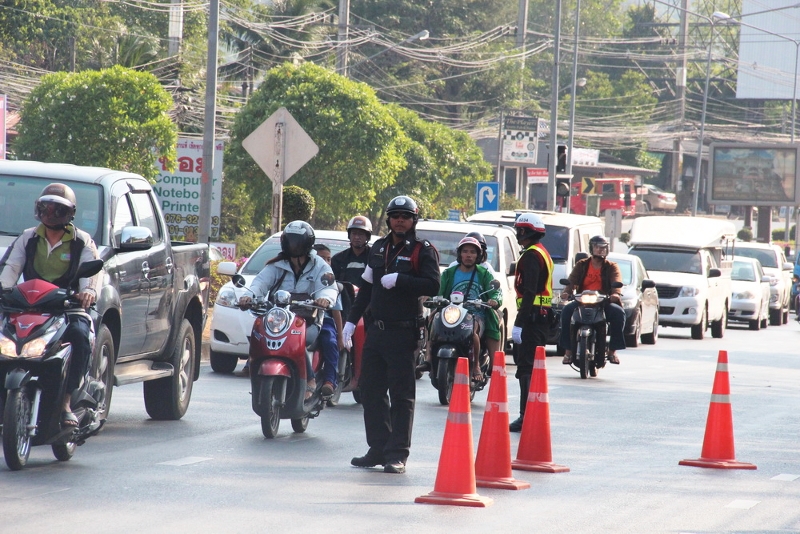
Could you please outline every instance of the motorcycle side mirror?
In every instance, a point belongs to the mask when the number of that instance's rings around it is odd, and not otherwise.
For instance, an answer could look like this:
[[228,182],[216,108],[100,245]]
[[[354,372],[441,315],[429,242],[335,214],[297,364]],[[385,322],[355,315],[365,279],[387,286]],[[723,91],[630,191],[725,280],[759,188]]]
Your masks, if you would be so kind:
[[490,282],[490,286],[491,290],[498,290],[500,287],[500,282],[497,280],[495,279]]
[[624,284],[621,282],[614,282],[610,285],[614,288],[620,288],[624,287]]
[[75,275],[76,279],[84,278],[88,278],[93,276],[98,273],[103,269],[103,261],[98,259],[99,260],[92,260],[82,263],[79,267]]
[[563,278],[559,280],[559,283],[564,286],[566,286],[569,284],[569,280],[565,278]]
[[648,289],[657,287],[654,281],[649,279],[644,279],[642,282],[642,290]]
[[244,277],[242,275],[238,274],[234,274],[231,278],[231,280],[234,286],[238,288],[242,288],[246,286],[246,281]]
[[323,285],[327,287],[335,284],[335,278],[333,274],[331,273],[326,273],[324,274],[323,274],[320,280]]

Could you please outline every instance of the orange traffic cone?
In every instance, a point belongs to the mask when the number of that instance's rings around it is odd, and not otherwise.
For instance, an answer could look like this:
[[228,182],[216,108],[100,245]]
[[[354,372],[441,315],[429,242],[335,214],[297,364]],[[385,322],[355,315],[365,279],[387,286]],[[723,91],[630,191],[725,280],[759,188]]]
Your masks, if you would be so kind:
[[485,507],[493,503],[492,499],[479,496],[476,491],[469,386],[469,361],[465,358],[459,358],[448,413],[447,420],[434,490],[430,493],[416,498],[415,503],[422,503],[479,507]]
[[726,351],[719,351],[718,360],[706,426],[703,446],[700,459],[688,459],[680,461],[679,465],[721,469],[747,469],[754,470],[758,467],[753,464],[735,461],[734,442],[727,353]]
[[570,468],[552,463],[549,404],[547,378],[546,371],[545,350],[544,346],[538,346],[536,350],[530,387],[520,439],[517,458],[512,464],[513,469],[553,473],[568,472]]
[[478,487],[516,490],[530,488],[530,483],[513,479],[511,465],[509,422],[505,360],[505,353],[498,350],[495,354],[488,396],[485,408],[475,465],[476,483]]

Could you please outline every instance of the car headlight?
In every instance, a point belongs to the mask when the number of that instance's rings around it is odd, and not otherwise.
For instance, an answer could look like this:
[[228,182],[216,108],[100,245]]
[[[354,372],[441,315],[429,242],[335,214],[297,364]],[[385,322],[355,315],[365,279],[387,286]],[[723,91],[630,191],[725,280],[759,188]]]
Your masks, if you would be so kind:
[[265,323],[267,329],[271,332],[276,334],[282,331],[287,325],[289,318],[288,312],[281,308],[273,308],[267,313]]
[[625,300],[622,300],[622,307],[625,309],[632,309],[636,307],[637,303],[638,302],[634,299],[629,299]]
[[232,308],[236,307],[238,303],[238,299],[235,292],[233,288],[229,287],[223,287],[218,293],[216,301],[216,304],[224,307],[228,307]]
[[750,291],[745,291],[741,292],[732,294],[734,299],[743,300],[755,299],[755,294]]
[[679,296],[686,297],[694,297],[700,294],[700,290],[698,287],[690,286],[684,286],[681,291]]
[[457,306],[452,305],[448,305],[442,312],[442,318],[445,323],[452,325],[457,323],[461,315],[460,310]]

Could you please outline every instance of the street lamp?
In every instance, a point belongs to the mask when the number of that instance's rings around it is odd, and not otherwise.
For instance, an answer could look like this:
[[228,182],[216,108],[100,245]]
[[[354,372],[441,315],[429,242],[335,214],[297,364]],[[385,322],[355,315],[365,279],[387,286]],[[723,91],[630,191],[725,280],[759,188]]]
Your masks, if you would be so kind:
[[393,49],[407,43],[417,40],[425,40],[429,38],[429,34],[428,30],[424,30],[414,35],[413,35],[402,41],[394,44],[354,64],[349,66],[349,69],[353,69],[358,66],[362,64],[370,61],[376,57]]

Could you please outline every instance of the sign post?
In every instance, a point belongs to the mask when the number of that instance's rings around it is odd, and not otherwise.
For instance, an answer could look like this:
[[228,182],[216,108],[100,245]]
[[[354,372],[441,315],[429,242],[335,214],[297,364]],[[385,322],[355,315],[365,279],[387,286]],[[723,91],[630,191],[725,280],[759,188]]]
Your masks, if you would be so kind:
[[319,152],[319,148],[298,123],[286,108],[281,107],[242,141],[242,145],[273,183],[272,208],[272,233],[281,229],[283,184]]
[[489,211],[495,211],[499,210],[499,200],[500,194],[499,183],[495,182],[476,182],[476,212]]

